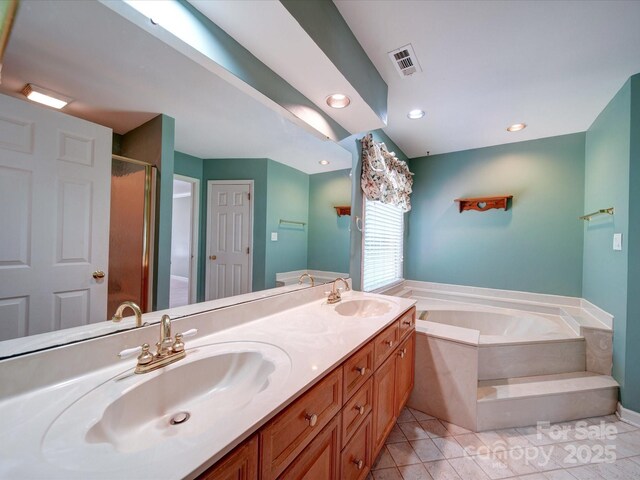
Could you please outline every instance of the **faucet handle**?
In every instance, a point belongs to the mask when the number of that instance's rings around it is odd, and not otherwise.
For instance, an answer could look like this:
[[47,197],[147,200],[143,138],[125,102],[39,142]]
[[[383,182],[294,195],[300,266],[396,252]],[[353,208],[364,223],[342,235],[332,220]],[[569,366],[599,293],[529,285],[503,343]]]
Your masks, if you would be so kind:
[[196,335],[198,331],[198,329],[194,328],[191,329],[181,333],[182,337],[185,338],[191,337]]
[[194,328],[186,331],[187,332],[176,334],[174,342],[172,346],[172,352],[177,353],[183,351],[185,346],[182,338],[193,336],[197,334],[198,330]]
[[137,347],[126,349],[118,353],[118,357],[121,359],[124,359],[139,355],[142,351],[142,346],[137,346]]

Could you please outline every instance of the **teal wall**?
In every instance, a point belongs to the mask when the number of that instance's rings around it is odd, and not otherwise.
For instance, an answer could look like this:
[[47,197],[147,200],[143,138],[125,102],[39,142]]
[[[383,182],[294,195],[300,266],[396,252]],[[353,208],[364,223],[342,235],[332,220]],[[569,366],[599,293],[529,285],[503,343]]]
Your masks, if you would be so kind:
[[[265,287],[266,224],[267,212],[267,191],[268,159],[203,159],[203,185],[204,193],[202,198],[205,205],[207,204],[207,181],[212,180],[254,180],[254,195],[252,199],[254,211],[253,226],[253,252],[252,279],[253,291],[263,290]],[[202,228],[206,228],[206,213],[201,220],[204,224]],[[200,285],[204,294],[204,280]]]
[[640,299],[639,293],[640,289],[640,75],[631,76],[631,106],[630,145],[630,165],[629,232],[627,241],[623,242],[628,249],[628,291],[625,364],[626,368],[625,383],[622,393],[623,405],[635,411],[640,412]]
[[[362,218],[363,195],[360,183],[362,169],[361,162],[361,140],[366,133],[359,133],[351,136],[339,142],[341,146],[349,151],[352,155],[352,183],[351,202],[352,208],[350,221],[351,221],[350,249],[349,264],[349,272],[354,289],[359,290],[361,286],[361,267],[362,245],[362,235],[356,226],[356,218]],[[375,141],[380,142],[384,142],[389,150],[394,152],[399,159],[407,161],[408,159],[402,150],[387,136],[383,130],[379,129],[371,132]]]
[[[276,273],[307,269],[307,249],[309,226],[309,176],[303,172],[269,159],[268,164],[267,210],[266,231],[265,240],[266,244],[264,288],[274,288],[276,284]],[[303,222],[307,225],[280,224],[280,219]],[[278,241],[271,241],[271,232],[278,232]]]
[[[580,296],[582,279],[582,222],[577,219],[583,212],[584,166],[584,133],[575,134],[419,158],[410,160],[411,170],[415,173],[411,209],[408,216],[405,274],[406,279],[574,296]],[[467,211],[460,213],[454,199],[462,197],[494,196],[510,193],[515,196],[509,210]]]
[[[640,412],[640,298],[638,294],[640,282],[640,75],[634,75],[622,87],[587,131],[586,142],[586,161],[585,210],[590,211],[602,208],[615,207],[614,216],[594,219],[584,227],[584,262],[583,297],[614,315],[614,376],[621,385],[621,402],[624,407]],[[612,251],[612,237],[614,233],[623,233],[623,251]]]
[[340,206],[351,205],[351,184],[350,169],[309,175],[309,228],[307,268],[313,270],[322,270],[349,273],[350,216],[337,216],[334,206]]

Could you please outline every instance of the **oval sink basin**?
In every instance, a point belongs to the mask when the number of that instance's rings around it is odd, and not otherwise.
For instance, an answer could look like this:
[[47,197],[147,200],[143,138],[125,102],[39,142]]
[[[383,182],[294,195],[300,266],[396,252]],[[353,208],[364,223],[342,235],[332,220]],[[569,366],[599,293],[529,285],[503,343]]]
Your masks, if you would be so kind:
[[[287,353],[272,345],[250,342],[239,342],[210,345],[187,350],[186,358],[154,372],[143,374],[121,374],[91,391],[73,404],[55,420],[44,438],[43,451],[48,460],[66,467],[71,467],[65,458],[68,449],[88,450],[86,470],[93,468],[90,458],[113,450],[129,455],[144,454],[146,450],[175,440],[184,447],[188,447],[190,438],[208,431],[215,431],[219,425],[232,423],[242,416],[248,406],[259,404],[261,396],[283,385],[290,371],[291,363]],[[77,452],[68,459],[73,464],[73,469],[83,469]]]
[[394,305],[392,303],[376,299],[358,299],[356,300],[351,300],[343,301],[338,305],[335,308],[336,313],[344,316],[365,318],[363,317],[377,317],[389,313],[392,309]]

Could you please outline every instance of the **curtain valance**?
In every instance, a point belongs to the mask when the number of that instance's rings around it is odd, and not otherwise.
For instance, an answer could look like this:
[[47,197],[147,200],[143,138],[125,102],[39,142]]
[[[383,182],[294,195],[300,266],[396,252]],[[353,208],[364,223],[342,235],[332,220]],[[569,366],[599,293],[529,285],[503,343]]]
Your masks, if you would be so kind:
[[374,141],[372,135],[368,134],[362,140],[362,166],[361,187],[367,199],[397,206],[405,212],[411,210],[410,197],[412,190],[413,179],[406,162],[397,158],[393,152],[389,152],[384,143]]

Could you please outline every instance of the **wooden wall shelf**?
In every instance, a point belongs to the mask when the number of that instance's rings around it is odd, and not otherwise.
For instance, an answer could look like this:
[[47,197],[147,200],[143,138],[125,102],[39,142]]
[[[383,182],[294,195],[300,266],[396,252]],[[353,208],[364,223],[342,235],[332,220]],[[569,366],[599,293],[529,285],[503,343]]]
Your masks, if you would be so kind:
[[485,211],[491,209],[503,209],[506,211],[508,208],[508,201],[513,198],[513,195],[507,195],[503,196],[487,197],[465,198],[460,198],[453,200],[459,203],[459,212],[463,212],[465,210],[470,210]]
[[334,209],[335,207],[338,216],[349,215],[351,215],[351,206],[335,206]]

